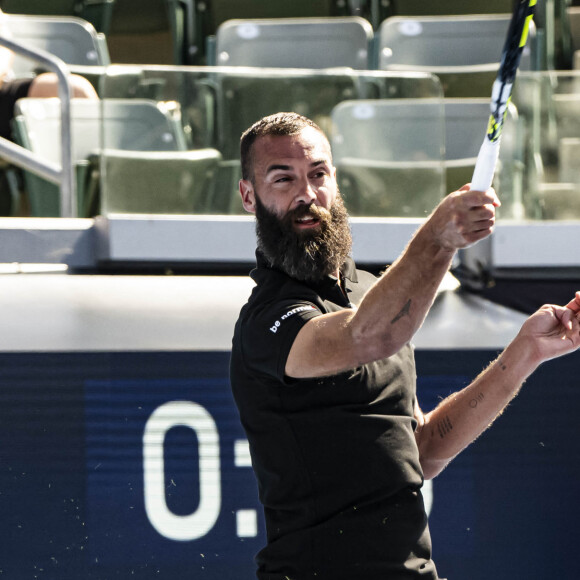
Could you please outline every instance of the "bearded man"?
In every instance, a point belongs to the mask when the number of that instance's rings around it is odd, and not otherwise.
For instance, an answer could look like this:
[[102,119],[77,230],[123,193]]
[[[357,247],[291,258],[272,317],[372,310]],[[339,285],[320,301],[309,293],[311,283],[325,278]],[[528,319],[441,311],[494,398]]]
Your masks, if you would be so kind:
[[411,339],[422,323],[457,250],[487,237],[493,230],[498,199],[494,191],[478,192],[465,186],[447,196],[420,227],[399,259],[379,278],[357,269],[350,256],[351,240],[347,215],[338,190],[329,142],[318,126],[308,119],[293,113],[281,113],[262,119],[244,133],[241,140],[242,177],[240,191],[245,210],[256,214],[258,244],[256,269],[251,273],[256,285],[235,326],[230,371],[233,392],[248,439],[266,522],[267,544],[256,557],[259,580],[436,580],[438,576],[431,554],[431,541],[421,491],[424,479],[436,476],[457,454],[487,428],[518,391],[524,380],[545,360],[576,350],[580,345],[580,291],[566,307],[545,306],[529,318],[511,344],[474,382],[425,415],[418,406],[415,389],[416,376]]

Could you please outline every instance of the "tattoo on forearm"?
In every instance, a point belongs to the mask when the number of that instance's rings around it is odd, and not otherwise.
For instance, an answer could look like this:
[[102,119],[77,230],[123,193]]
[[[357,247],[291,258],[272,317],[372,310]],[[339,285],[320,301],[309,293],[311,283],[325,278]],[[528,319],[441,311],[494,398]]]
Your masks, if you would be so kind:
[[438,432],[440,437],[443,438],[453,429],[453,426],[448,416],[447,416],[437,423]]
[[484,394],[480,392],[478,395],[469,401],[469,405],[472,409],[477,407],[479,403],[483,402],[484,398],[485,398]]
[[402,318],[409,315],[410,311],[411,301],[411,299],[409,299],[399,313],[391,320],[391,324],[395,324],[397,322]]
[[506,366],[501,358],[498,361],[498,363],[500,367],[501,370],[504,371],[507,369],[507,364]]

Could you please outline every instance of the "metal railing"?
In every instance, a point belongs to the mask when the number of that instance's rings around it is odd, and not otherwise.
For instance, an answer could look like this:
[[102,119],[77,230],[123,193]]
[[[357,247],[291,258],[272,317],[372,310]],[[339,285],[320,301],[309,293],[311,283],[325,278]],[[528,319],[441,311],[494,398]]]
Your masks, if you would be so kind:
[[77,217],[77,197],[72,155],[73,148],[71,126],[71,100],[72,92],[69,82],[69,72],[64,62],[47,52],[39,49],[31,49],[10,39],[0,36],[0,45],[43,65],[57,76],[61,111],[61,166],[46,160],[26,149],[0,136],[0,157],[21,168],[32,172],[60,186],[60,209],[61,217]]

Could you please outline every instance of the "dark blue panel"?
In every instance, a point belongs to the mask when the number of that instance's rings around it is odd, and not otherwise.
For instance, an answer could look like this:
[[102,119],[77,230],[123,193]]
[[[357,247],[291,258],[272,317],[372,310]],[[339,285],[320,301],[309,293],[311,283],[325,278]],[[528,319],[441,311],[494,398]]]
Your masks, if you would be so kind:
[[[430,519],[435,558],[441,575],[450,579],[493,580],[544,580],[551,578],[574,580],[578,578],[575,555],[579,540],[578,525],[580,510],[576,497],[580,478],[580,467],[577,440],[580,431],[576,417],[580,402],[579,382],[580,352],[546,363],[526,382],[518,396],[487,432],[451,463],[445,471],[433,481],[434,504]],[[493,357],[493,352],[438,352],[424,351],[417,353],[420,395],[428,399],[422,404],[428,410],[437,397],[446,397],[452,389],[445,387],[445,377],[475,377]]]
[[[8,579],[101,580],[198,578],[242,580],[254,578],[253,556],[265,539],[251,467],[236,465],[236,442],[244,438],[227,384],[229,353],[38,353],[0,355],[0,523],[2,527],[1,576]],[[580,354],[544,364],[492,428],[462,454],[433,483],[431,522],[435,558],[441,575],[452,580],[511,580],[515,578],[577,580],[575,549],[578,542],[576,523],[580,518],[575,492],[580,478],[577,444],[578,373]],[[219,512],[210,528],[196,539],[177,540],[166,537],[152,523],[145,509],[143,463],[143,436],[153,414],[175,401],[197,405],[210,419],[218,434],[220,497]],[[167,429],[163,442],[164,501],[169,513],[184,518],[199,511],[201,498],[200,455],[202,432],[179,424]],[[417,351],[419,401],[425,410],[432,408],[439,400],[468,383],[496,354],[488,351]],[[243,510],[258,512],[257,535],[239,536],[237,522]]]

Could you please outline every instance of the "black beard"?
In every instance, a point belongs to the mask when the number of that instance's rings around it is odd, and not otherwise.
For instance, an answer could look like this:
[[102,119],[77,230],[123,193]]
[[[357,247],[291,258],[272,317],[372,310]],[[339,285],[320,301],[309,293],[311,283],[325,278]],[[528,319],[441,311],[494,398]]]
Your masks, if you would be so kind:
[[[259,249],[272,267],[279,269],[298,280],[308,282],[316,282],[337,271],[351,252],[352,240],[347,211],[340,197],[338,197],[329,211],[314,205],[301,205],[290,211],[281,218],[264,206],[256,194],[256,231]],[[320,220],[319,226],[312,230],[298,231],[294,226],[294,220],[307,215]]]

